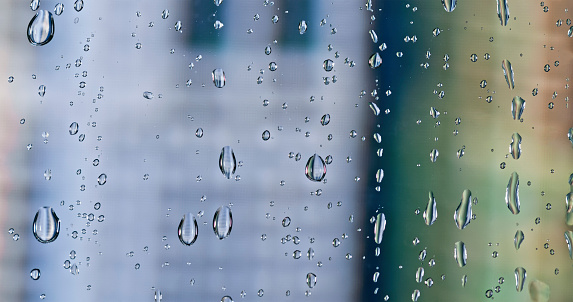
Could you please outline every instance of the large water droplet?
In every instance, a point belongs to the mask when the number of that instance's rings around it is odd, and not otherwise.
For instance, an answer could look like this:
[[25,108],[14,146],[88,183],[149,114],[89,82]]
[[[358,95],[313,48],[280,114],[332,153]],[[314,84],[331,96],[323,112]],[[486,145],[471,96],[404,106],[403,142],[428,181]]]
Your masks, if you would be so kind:
[[441,0],[444,8],[446,11],[447,12],[452,12],[456,7],[456,0]]
[[529,283],[529,292],[531,300],[531,301],[538,302],[545,302],[549,301],[550,295],[550,289],[549,285],[541,281],[537,280],[534,280]]
[[423,218],[425,222],[427,225],[431,225],[436,221],[438,214],[437,209],[437,205],[432,191],[430,191],[429,194],[429,198],[427,206],[423,214]]
[[514,245],[516,250],[520,250],[519,249],[521,245],[524,240],[524,235],[523,231],[519,230],[517,230],[514,237]]
[[298,30],[299,28],[299,34],[303,34],[307,31],[308,27],[308,26],[305,20],[301,20],[299,23]]
[[520,211],[519,188],[519,175],[515,172],[513,172],[509,180],[506,190],[505,198],[506,204],[512,214],[518,214]]
[[52,242],[57,239],[60,229],[60,221],[53,209],[50,207],[46,206],[39,209],[34,218],[33,223],[33,233],[36,239],[41,243],[47,243]]
[[507,84],[510,89],[514,89],[514,74],[512,66],[509,60],[503,60],[502,63],[502,67],[505,79]]
[[415,279],[417,283],[418,283],[422,282],[424,274],[424,268],[422,267],[418,267],[418,268],[415,275]]
[[70,135],[74,135],[78,133],[79,127],[78,123],[76,122],[72,122],[69,127],[69,133]]
[[213,222],[213,229],[218,238],[221,240],[229,236],[231,232],[233,222],[231,209],[227,206],[222,206],[217,209],[214,215]]
[[83,9],[84,5],[84,1],[82,0],[76,0],[74,4],[74,9],[78,12],[79,12]]
[[236,170],[236,160],[233,149],[229,146],[226,146],[222,148],[221,153],[219,159],[219,166],[220,170],[224,176],[228,179],[230,179],[232,174],[234,174]]
[[497,0],[497,13],[500,20],[502,26],[506,26],[509,19],[510,14],[509,11],[507,0]]
[[463,191],[462,198],[454,214],[454,220],[457,226],[460,230],[465,228],[470,223],[472,215],[472,204],[471,200],[472,198],[470,190],[467,189]]
[[317,280],[317,278],[315,274],[313,273],[308,273],[306,277],[306,282],[309,288],[314,288],[316,284]]
[[326,165],[324,161],[320,156],[315,153],[314,155],[309,158],[305,167],[305,174],[308,179],[312,181],[319,182],[323,180],[326,174]]
[[377,183],[381,183],[384,176],[384,170],[382,169],[378,169],[376,173],[376,181]]
[[513,119],[516,120],[520,120],[524,110],[525,106],[525,100],[518,96],[515,96],[512,101],[511,111]]
[[379,213],[376,218],[374,225],[374,239],[375,243],[379,244],[381,243],[383,238],[383,234],[385,230],[386,224],[386,219],[384,214],[383,213]]
[[511,142],[509,146],[509,151],[513,158],[515,159],[519,159],[521,155],[521,141],[522,139],[519,133],[515,132],[512,136],[511,138]]
[[454,258],[456,261],[459,267],[462,267],[466,265],[467,261],[467,250],[465,245],[463,241],[458,241],[455,243],[454,250]]
[[31,20],[28,25],[27,34],[28,40],[32,45],[37,46],[41,46],[46,44],[50,42],[54,36],[55,28],[54,21],[52,13],[46,10],[39,10],[36,14]]
[[182,218],[178,227],[178,235],[179,239],[183,244],[188,246],[193,244],[196,240],[198,235],[198,225],[194,215],[191,213],[187,213]]
[[372,54],[369,59],[368,62],[369,66],[373,69],[378,68],[382,63],[382,59],[377,51],[376,53]]
[[414,302],[418,301],[418,300],[420,296],[420,290],[416,289],[415,289],[412,294],[411,297],[412,301]]
[[566,230],[564,234],[570,258],[571,259],[573,260],[573,231],[569,230],[567,232]]
[[526,272],[526,270],[522,267],[517,267],[514,272],[516,284],[516,288],[517,292],[521,292],[523,290],[523,286],[527,275]]
[[217,68],[212,71],[212,79],[215,86],[215,87],[219,88],[223,88],[225,86],[226,80],[225,74],[223,70],[221,68]]

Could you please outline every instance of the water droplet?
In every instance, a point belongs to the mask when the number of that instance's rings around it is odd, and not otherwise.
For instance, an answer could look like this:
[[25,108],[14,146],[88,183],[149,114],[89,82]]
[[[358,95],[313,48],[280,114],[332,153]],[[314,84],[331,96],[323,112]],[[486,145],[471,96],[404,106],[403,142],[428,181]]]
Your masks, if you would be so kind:
[[229,146],[226,146],[222,148],[221,153],[219,159],[219,167],[222,174],[228,179],[230,179],[232,174],[234,174],[236,170],[236,160],[233,149]]
[[430,153],[430,158],[431,162],[436,162],[437,159],[439,155],[439,151],[437,149],[433,149]]
[[374,69],[379,67],[382,63],[382,59],[377,51],[376,53],[372,54],[369,59],[368,62],[370,68]]
[[502,26],[506,26],[509,19],[510,14],[509,11],[507,0],[497,0],[497,13],[500,20]]
[[330,59],[326,59],[325,61],[324,59],[323,66],[324,70],[328,72],[332,71],[334,67],[334,62]]
[[76,0],[74,4],[74,9],[78,12],[79,12],[83,9],[84,5],[84,4],[83,0]]
[[383,234],[385,230],[386,224],[386,219],[384,214],[383,213],[379,213],[376,217],[376,219],[374,225],[374,239],[375,243],[379,244],[381,243],[383,238]]
[[[233,302],[233,301],[232,297],[228,296],[225,296],[221,298],[221,302]],[[217,2],[217,0],[214,1]]]
[[[415,302],[419,299],[420,295],[420,291],[417,289],[415,289],[412,294],[411,297],[413,302]],[[454,0],[453,0],[454,2],[456,1]]]
[[262,138],[265,142],[266,141],[270,139],[270,134],[269,130],[265,130],[262,134]]
[[309,272],[306,277],[306,282],[309,288],[314,288],[316,284],[317,280],[317,278],[315,274]]
[[167,19],[169,16],[169,11],[170,10],[166,9],[164,11],[163,9],[162,16],[161,14],[162,19]]
[[308,179],[312,181],[319,182],[323,180],[325,176],[327,171],[326,169],[326,165],[324,161],[320,156],[315,153],[314,155],[309,158],[305,167],[305,174]]
[[102,173],[102,174],[99,175],[97,181],[99,185],[104,185],[107,181],[107,175]]
[[213,229],[218,238],[221,240],[229,236],[231,232],[233,223],[232,214],[231,209],[227,206],[222,206],[217,209],[214,215],[213,222]]
[[448,12],[452,12],[456,7],[456,0],[442,0],[442,2],[443,6],[447,13]]
[[158,289],[156,289],[154,293],[154,302],[161,302],[162,298],[162,294],[160,290]]
[[194,215],[191,213],[187,213],[182,218],[178,227],[178,237],[182,244],[189,246],[193,244],[196,240],[198,235],[198,225]]
[[269,70],[272,71],[276,71],[278,67],[279,66],[275,63],[277,62],[272,62],[270,63],[269,64]]
[[146,91],[143,93],[143,97],[146,99],[153,99],[154,96],[152,92],[148,91]]
[[36,239],[41,243],[47,243],[52,242],[57,239],[60,229],[60,221],[53,209],[50,207],[46,206],[39,209],[34,218],[33,223],[33,233]]
[[214,27],[216,30],[221,29],[224,25],[221,21],[217,20],[214,23]]
[[516,120],[520,120],[524,110],[525,106],[525,100],[518,96],[515,96],[512,101],[511,111],[513,119]]
[[69,127],[69,133],[70,135],[74,135],[78,133],[79,127],[78,123],[76,122],[72,122]]
[[514,272],[516,284],[516,288],[517,292],[521,292],[523,290],[523,286],[526,278],[527,277],[526,270],[522,267],[517,267]]
[[463,241],[458,241],[455,243],[454,250],[454,258],[456,261],[459,267],[462,267],[466,265],[467,261],[467,250],[465,245]]
[[30,7],[32,11],[36,11],[39,8],[40,4],[40,0],[32,0],[30,4]]
[[216,88],[222,88],[225,86],[226,80],[225,74],[223,70],[221,68],[217,68],[212,71],[212,80]]
[[301,35],[305,33],[306,33],[306,32],[308,28],[308,26],[305,20],[301,20],[299,23],[298,27],[299,31],[299,35],[300,33]]
[[424,269],[422,267],[418,267],[417,271],[416,272],[415,279],[417,283],[418,283],[422,282],[424,274]]
[[38,280],[40,277],[40,270],[36,268],[35,268],[31,270],[30,275],[33,280]]
[[480,88],[482,88],[482,89],[486,87],[487,86],[487,82],[486,80],[482,80],[480,83]]
[[510,145],[509,146],[509,151],[513,158],[515,159],[519,159],[521,155],[522,150],[521,149],[521,141],[522,139],[519,133],[515,132],[512,136]]
[[521,230],[517,230],[514,237],[514,245],[516,250],[520,250],[519,249],[521,245],[524,240],[524,234]]
[[181,21],[177,21],[174,26],[174,29],[178,32],[180,32],[182,27],[182,23]]
[[437,209],[437,205],[432,191],[430,191],[429,194],[429,198],[427,206],[424,212],[423,213],[423,218],[425,222],[427,225],[431,225],[436,221],[438,214]]
[[214,0],[214,4],[217,6],[221,6],[219,5],[224,1],[222,0]]
[[369,31],[370,36],[373,42],[374,43],[378,43],[378,38],[376,33],[373,29]]
[[435,119],[439,117],[440,113],[435,107],[431,107],[429,113],[431,117]]
[[567,136],[571,143],[573,144],[573,127],[572,128],[571,127],[567,133]]
[[38,89],[38,95],[42,97],[45,95],[46,90],[46,86],[44,85],[40,85]]
[[514,72],[511,64],[509,60],[503,60],[502,63],[502,67],[505,79],[509,89],[514,89]]
[[518,214],[520,211],[519,188],[519,175],[515,172],[513,172],[509,180],[506,190],[505,198],[506,204],[512,214]]
[[63,13],[64,9],[64,5],[62,3],[58,3],[58,5],[57,3],[54,9],[54,13],[59,16],[60,15]]
[[54,20],[51,12],[44,10],[39,10],[31,20],[28,25],[27,34],[28,40],[32,45],[37,46],[41,46],[46,44],[50,42],[54,35],[55,29]]
[[203,130],[202,128],[198,128],[196,131],[195,135],[197,136],[195,137],[202,138],[203,136]]
[[282,221],[282,225],[283,227],[287,227],[290,226],[291,221],[290,217],[286,216],[288,217],[285,217]]
[[470,190],[467,189],[463,191],[462,198],[454,214],[454,220],[457,227],[461,230],[465,228],[470,223],[472,215],[472,205],[471,200],[472,198]]
[[384,176],[384,172],[383,169],[378,169],[376,173],[376,181],[377,183],[381,183]]

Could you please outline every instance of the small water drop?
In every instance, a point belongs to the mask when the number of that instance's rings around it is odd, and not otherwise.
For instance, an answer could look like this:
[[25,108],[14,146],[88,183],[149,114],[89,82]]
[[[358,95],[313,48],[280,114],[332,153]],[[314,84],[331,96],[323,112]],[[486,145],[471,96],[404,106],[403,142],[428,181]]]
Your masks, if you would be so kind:
[[298,27],[299,31],[299,35],[300,33],[301,35],[305,33],[306,33],[306,32],[308,28],[308,26],[305,20],[301,20],[299,23]]
[[72,122],[69,127],[69,133],[70,135],[74,135],[78,133],[79,127],[78,123],[76,122]]
[[204,133],[202,128],[198,128],[195,133],[195,134],[197,138],[201,138],[203,137],[203,133]]
[[74,4],[74,9],[78,12],[79,12],[83,9],[84,5],[84,1],[82,0],[76,0]]
[[327,171],[325,162],[320,156],[315,153],[314,155],[309,158],[305,167],[305,174],[308,179],[312,181],[319,182],[323,180],[325,176]]
[[30,7],[32,11],[36,11],[39,8],[40,4],[40,0],[32,0],[30,4]]
[[509,146],[509,151],[513,158],[515,159],[519,159],[521,155],[522,150],[521,147],[521,143],[522,139],[519,133],[515,132],[512,136],[511,138],[511,142]]
[[99,175],[97,181],[99,185],[103,185],[106,184],[107,180],[107,175],[102,173],[102,174]]
[[424,222],[428,225],[432,225],[436,220],[438,215],[437,208],[436,200],[435,199],[432,191],[430,191],[429,194],[429,198],[428,203],[424,212],[423,215]]
[[35,268],[31,270],[30,275],[33,280],[38,280],[40,277],[40,270],[36,268]]
[[368,65],[369,63],[370,68],[374,69],[379,67],[382,63],[382,58],[381,58],[379,53],[377,52],[373,54],[372,54],[368,60]]
[[514,72],[511,64],[509,60],[503,60],[502,63],[502,67],[505,79],[509,89],[514,89]]
[[316,285],[317,280],[317,276],[313,273],[309,272],[306,277],[306,282],[309,288],[314,288]]
[[517,230],[514,237],[514,245],[516,250],[520,250],[519,249],[521,245],[524,240],[524,235],[523,231],[519,230]]
[[226,83],[226,79],[224,71],[220,68],[217,68],[212,71],[212,80],[214,85],[218,88],[222,88],[224,87]]
[[441,0],[444,8],[446,12],[451,12],[456,9],[456,4],[457,0]]
[[382,242],[383,236],[386,226],[386,218],[384,214],[385,213],[379,213],[376,217],[374,224],[374,239],[375,243],[379,244]]
[[520,120],[524,110],[525,106],[525,100],[518,96],[515,96],[512,101],[511,111],[513,119],[516,120]]
[[325,59],[323,63],[323,69],[328,72],[332,71],[334,67],[334,62],[330,59]]
[[61,3],[57,3],[54,9],[54,11],[55,15],[59,16],[60,15],[63,13],[64,9],[64,5]]

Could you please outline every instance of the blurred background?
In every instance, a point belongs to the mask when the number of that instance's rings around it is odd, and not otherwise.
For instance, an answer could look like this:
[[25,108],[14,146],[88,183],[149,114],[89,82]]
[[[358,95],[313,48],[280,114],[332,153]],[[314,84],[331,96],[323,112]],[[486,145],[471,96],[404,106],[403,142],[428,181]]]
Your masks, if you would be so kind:
[[[241,301],[411,301],[479,301],[489,299],[505,301],[569,301],[572,259],[564,234],[573,227],[566,224],[565,196],[571,191],[570,176],[573,172],[572,141],[567,135],[573,125],[573,117],[568,106],[572,59],[571,17],[569,1],[519,2],[375,1],[143,1],[42,1],[36,11],[34,1],[9,1],[2,12],[0,109],[0,291],[5,301],[220,301],[225,295]],[[33,234],[34,215],[43,206],[52,207],[60,220],[59,236],[52,242],[40,243]],[[44,45],[32,45],[25,33],[32,18],[42,10],[50,11],[54,22],[53,39]],[[229,206],[233,221],[229,236],[221,240],[213,231],[213,217],[220,206]],[[458,229],[453,217],[465,189],[472,191],[471,218],[466,228]],[[511,214],[504,197],[512,172],[519,174],[520,214]],[[189,246],[180,243],[178,225],[191,212],[198,223],[197,240]],[[315,183],[305,176],[305,165],[316,154],[326,162],[325,178]],[[225,145],[233,148],[236,169],[227,180],[218,164]],[[438,217],[431,226],[423,220],[430,190],[435,198]],[[526,101],[522,119],[512,119],[511,105],[517,95]],[[468,261],[462,267],[454,257],[455,242],[464,242]],[[514,133],[521,135],[521,156],[514,160],[509,148]],[[501,61],[511,61],[514,89],[508,88]],[[522,291],[516,290],[515,269],[522,267],[527,273]],[[225,87],[215,87],[213,70],[224,70]],[[500,21],[497,6],[508,7],[509,17]],[[520,229],[525,237],[518,250],[513,238]],[[41,271],[36,281],[30,276],[33,268]]]

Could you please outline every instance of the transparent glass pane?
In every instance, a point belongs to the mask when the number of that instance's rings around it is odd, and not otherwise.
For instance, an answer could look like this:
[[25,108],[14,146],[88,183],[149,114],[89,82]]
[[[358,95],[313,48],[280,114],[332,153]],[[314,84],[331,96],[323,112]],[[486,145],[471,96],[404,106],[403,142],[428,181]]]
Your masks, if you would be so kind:
[[569,107],[573,30],[569,1],[367,1],[63,1],[6,2],[2,14],[0,80],[0,158],[0,291],[6,301],[252,301],[483,301],[569,301],[570,291],[573,231],[573,116]]

